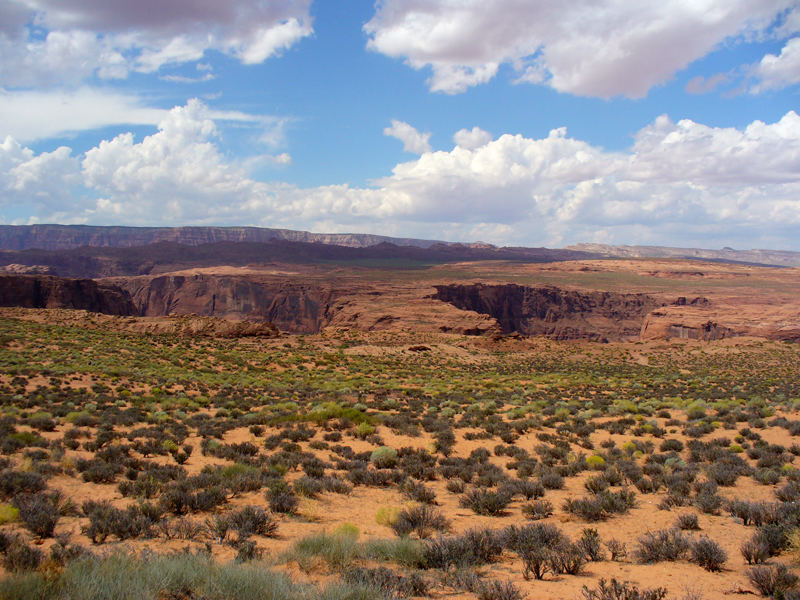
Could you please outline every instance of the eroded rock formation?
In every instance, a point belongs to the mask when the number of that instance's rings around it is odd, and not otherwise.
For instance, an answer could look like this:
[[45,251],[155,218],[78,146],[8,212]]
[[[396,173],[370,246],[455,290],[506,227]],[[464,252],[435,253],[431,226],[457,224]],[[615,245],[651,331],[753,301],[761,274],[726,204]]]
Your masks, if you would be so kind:
[[333,303],[341,293],[331,288],[320,284],[285,281],[262,281],[256,278],[241,276],[219,276],[196,274],[192,275],[172,275],[149,278],[133,278],[119,282],[130,294],[141,316],[164,316],[174,314],[193,314],[217,317],[230,320],[268,321],[276,325],[280,330],[299,333],[315,333],[329,322],[333,314]]
[[43,275],[28,275],[0,274],[0,306],[16,306],[28,308],[58,308],[79,309],[113,315],[134,315],[138,312],[128,293],[117,286],[98,282],[88,279],[69,279]]
[[504,333],[517,332],[527,336],[544,335],[557,339],[587,339],[601,341],[617,340],[638,336],[645,316],[658,305],[656,299],[644,294],[621,294],[609,292],[583,292],[569,291],[549,286],[530,287],[513,284],[493,285],[477,283],[464,285],[438,285],[435,299],[450,303],[459,308],[489,315],[497,320]]

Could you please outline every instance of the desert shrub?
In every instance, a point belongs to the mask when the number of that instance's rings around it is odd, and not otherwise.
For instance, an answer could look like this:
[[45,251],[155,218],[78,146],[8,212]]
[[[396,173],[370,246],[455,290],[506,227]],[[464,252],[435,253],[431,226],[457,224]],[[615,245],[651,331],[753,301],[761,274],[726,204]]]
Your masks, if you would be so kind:
[[14,498],[14,503],[19,510],[19,516],[25,527],[35,535],[41,538],[45,538],[52,537],[55,527],[61,515],[57,507],[51,498],[42,493],[35,494],[23,494],[19,495]]
[[564,488],[564,481],[563,477],[556,472],[551,470],[544,473],[540,478],[540,482],[545,489],[555,490]]
[[503,540],[498,533],[489,529],[472,529],[460,535],[440,537],[426,541],[423,547],[423,564],[428,568],[446,569],[452,567],[460,567],[475,566],[492,562],[500,555],[503,549]]
[[272,484],[270,488],[266,493],[266,498],[269,504],[270,510],[277,513],[281,513],[292,514],[296,512],[299,501],[297,497],[283,480],[279,480]]
[[690,561],[709,571],[720,571],[727,560],[727,554],[723,548],[716,542],[704,536],[691,543],[690,553],[691,553]]
[[396,466],[398,462],[398,454],[395,449],[387,446],[382,446],[372,451],[370,458],[370,462],[377,468],[392,468]]
[[489,582],[481,585],[477,588],[477,594],[478,600],[522,600],[526,598],[527,594],[514,585],[511,581],[502,582],[495,580]]
[[502,532],[505,546],[521,557],[524,566],[523,575],[526,579],[542,579],[548,570],[559,572],[562,567],[561,561],[565,559],[568,561],[570,557],[556,557],[556,552],[567,552],[566,547],[571,545],[568,538],[555,525],[537,523],[532,525],[516,526],[510,526]]
[[528,500],[544,496],[545,492],[544,488],[539,481],[523,480],[517,479],[503,483],[498,490],[512,497],[517,496],[521,496]]
[[293,483],[294,492],[300,496],[310,498],[315,498],[323,491],[324,486],[321,480],[306,476],[302,476]]
[[236,546],[237,552],[235,558],[235,563],[245,563],[262,558],[263,551],[259,549],[254,541],[249,539],[244,539],[237,541]]
[[606,467],[606,463],[605,459],[601,456],[597,455],[593,455],[586,458],[586,464],[590,469],[597,470],[604,470]]
[[320,481],[325,491],[339,494],[348,495],[352,492],[353,488],[349,483],[337,477],[325,477],[318,481]]
[[399,508],[390,506],[384,506],[379,508],[376,514],[375,520],[378,524],[391,527],[393,523],[397,520],[400,510]]
[[696,514],[690,513],[684,513],[679,515],[677,519],[675,524],[675,528],[682,530],[699,530],[700,528],[698,518]]
[[224,543],[226,540],[228,532],[232,529],[232,523],[230,514],[217,514],[206,519],[204,524],[207,532],[210,537],[218,543]]
[[466,486],[462,479],[452,479],[447,482],[446,487],[447,491],[456,494],[460,494],[464,492]]
[[46,485],[43,477],[36,473],[24,471],[18,471],[11,469],[5,469],[0,472],[0,497],[6,500],[23,493],[34,494],[45,489]]
[[723,504],[723,498],[714,493],[703,492],[698,494],[695,498],[694,501],[695,506],[700,509],[703,513],[717,515]]
[[620,561],[626,557],[627,557],[627,545],[623,542],[616,539],[612,539],[605,543],[606,548],[608,549],[611,555],[611,561]]
[[582,593],[584,600],[664,600],[667,596],[668,592],[666,588],[639,589],[637,586],[628,582],[620,582],[613,578],[608,582],[602,577],[595,589],[589,589],[586,585],[582,589]]
[[639,545],[636,551],[636,557],[639,563],[652,563],[662,561],[675,561],[681,559],[687,552],[690,548],[690,541],[683,533],[675,529],[667,529],[654,532],[650,532],[640,537],[638,540]]
[[740,551],[747,564],[751,565],[756,564],[760,564],[766,561],[770,555],[770,549],[758,533],[755,533],[750,539],[745,541],[740,547]]
[[684,448],[684,444],[680,440],[674,439],[665,439],[661,444],[659,448],[661,452],[681,452]]
[[0,545],[2,550],[3,555],[1,564],[7,571],[12,572],[29,571],[38,568],[44,559],[44,553],[37,548],[29,545],[18,535],[12,536],[5,536]]
[[436,531],[440,532],[447,531],[450,525],[448,521],[441,512],[425,504],[401,510],[391,524],[392,528],[397,535],[406,536],[415,532],[420,539],[425,539],[431,535]]
[[409,499],[413,501],[428,504],[436,504],[436,493],[430,488],[421,483],[415,482],[409,479],[400,486],[401,493]]
[[731,463],[718,461],[713,463],[708,467],[706,472],[709,479],[719,485],[729,487],[735,485],[736,480],[742,473],[742,467]]
[[259,507],[246,506],[238,510],[232,512],[229,517],[231,526],[237,531],[239,540],[243,540],[253,535],[260,535],[270,537],[275,537],[278,527],[278,522],[273,516]]
[[85,501],[82,506],[82,511],[89,519],[89,525],[84,528],[84,533],[95,543],[103,543],[111,534],[121,540],[133,539],[150,535],[154,524],[154,519],[158,514],[148,513],[139,506],[131,506],[125,509],[114,508],[109,501]]
[[768,503],[739,500],[734,500],[729,502],[727,508],[732,516],[741,519],[744,525],[752,525],[759,526],[766,522],[768,515],[772,512],[772,508]]
[[173,481],[165,488],[160,497],[159,502],[163,509],[176,515],[182,515],[191,512],[197,512],[208,511],[226,502],[227,495],[224,489],[218,485],[210,485],[204,489],[196,490],[198,482],[191,480]]
[[565,502],[562,508],[568,513],[590,522],[603,520],[609,515],[604,511],[602,503],[597,497],[588,497],[586,498],[568,498]]
[[16,522],[19,518],[19,509],[12,505],[3,503],[4,504],[0,504],[0,526],[9,523]]
[[620,514],[626,512],[635,505],[635,493],[628,490],[620,490],[616,492],[605,490],[593,496],[585,498],[568,498],[562,508],[567,512],[588,521],[598,521],[607,518],[613,514]]
[[763,596],[774,598],[781,598],[785,596],[787,592],[795,588],[798,582],[798,576],[793,573],[783,564],[765,566],[756,566],[748,569],[747,574],[751,582]]
[[780,481],[781,475],[779,471],[772,469],[761,468],[756,470],[753,476],[755,480],[763,485],[775,485]]
[[657,491],[660,486],[652,479],[643,476],[638,479],[634,481],[634,485],[640,492],[644,494],[653,493]]
[[775,495],[780,502],[796,502],[800,501],[800,483],[792,481],[785,484],[776,490],[775,491]]
[[584,551],[580,544],[567,543],[559,544],[551,548],[550,564],[554,574],[565,574],[576,575],[581,573],[586,560]]
[[585,481],[584,486],[590,493],[597,494],[609,488],[609,482],[604,475],[598,475],[590,477]]
[[785,527],[783,523],[777,522],[770,522],[759,527],[757,533],[755,534],[760,541],[767,549],[770,556],[778,555],[788,544],[788,538],[789,530]]
[[604,558],[602,548],[601,539],[597,530],[592,528],[584,528],[580,538],[577,543],[579,547],[583,550],[585,556],[588,561],[602,561]]
[[423,596],[427,595],[429,585],[427,581],[417,573],[411,573],[406,576],[401,575],[390,569],[382,566],[377,568],[351,567],[342,572],[342,579],[348,583],[362,586],[376,590],[389,597],[398,597]]
[[511,497],[507,493],[485,489],[473,489],[459,499],[460,506],[473,510],[476,514],[490,516],[498,516],[504,514],[506,508],[511,501]]
[[528,504],[522,506],[521,508],[523,515],[532,520],[540,520],[548,517],[553,514],[553,506],[551,502],[544,499],[535,500]]

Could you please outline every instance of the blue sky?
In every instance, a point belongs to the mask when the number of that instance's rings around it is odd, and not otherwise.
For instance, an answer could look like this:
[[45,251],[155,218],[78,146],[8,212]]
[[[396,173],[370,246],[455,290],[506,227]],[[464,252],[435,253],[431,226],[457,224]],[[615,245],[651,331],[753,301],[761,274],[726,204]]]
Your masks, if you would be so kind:
[[581,242],[800,249],[800,7],[797,0],[665,0],[657,4],[626,0],[558,2],[551,0],[384,0],[214,1],[7,0],[0,8],[0,221],[18,224],[44,222],[144,225],[253,225],[330,232],[349,231],[514,245],[563,245]]

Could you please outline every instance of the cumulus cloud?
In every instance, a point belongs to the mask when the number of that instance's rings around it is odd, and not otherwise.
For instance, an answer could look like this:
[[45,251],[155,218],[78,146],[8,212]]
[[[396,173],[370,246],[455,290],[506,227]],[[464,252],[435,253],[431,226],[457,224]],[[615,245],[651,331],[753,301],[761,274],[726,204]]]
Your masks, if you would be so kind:
[[455,144],[459,147],[471,150],[484,145],[489,142],[492,138],[490,133],[476,126],[471,129],[462,129],[455,133],[453,137]]
[[754,66],[752,74],[758,81],[749,89],[753,94],[768,90],[776,90],[800,83],[800,37],[794,37],[787,42],[778,55],[770,54],[765,55],[760,62]]
[[493,79],[502,64],[509,64],[517,73],[517,81],[544,83],[561,92],[606,98],[616,96],[642,97],[654,86],[664,82],[693,61],[706,55],[726,39],[763,31],[794,4],[794,0],[711,0],[700,3],[693,0],[669,0],[645,3],[634,0],[576,0],[572,2],[507,0],[476,2],[453,2],[449,0],[385,0],[377,4],[376,13],[364,28],[369,37],[368,48],[395,58],[402,58],[414,69],[430,67],[433,73],[428,82],[432,91],[456,93]]
[[152,224],[244,224],[312,229],[377,231],[439,239],[483,240],[498,243],[558,245],[582,241],[704,246],[777,247],[800,249],[800,116],[791,110],[773,124],[756,121],[741,129],[712,127],[689,120],[674,121],[663,115],[636,134],[631,148],[612,153],[555,128],[543,139],[506,134],[466,147],[458,145],[448,151],[430,151],[398,166],[368,187],[337,185],[303,188],[287,183],[257,181],[246,174],[246,166],[229,161],[221,150],[213,111],[196,100],[168,112],[157,132],[138,141],[129,132],[103,142],[79,157],[66,148],[39,155],[8,138],[0,147],[0,208],[34,204],[33,218],[74,222]]
[[125,78],[130,71],[150,73],[163,67],[200,60],[209,49],[230,55],[245,64],[259,63],[285,50],[314,32],[309,11],[311,0],[248,0],[237,2],[220,2],[209,0],[188,3],[175,0],[145,0],[133,3],[120,0],[9,0],[0,5],[0,66],[0,86],[19,87],[81,82],[94,75],[104,79]]
[[403,147],[406,152],[417,154],[423,154],[432,150],[429,141],[431,134],[428,132],[424,133],[420,132],[408,123],[394,119],[392,119],[391,126],[387,127],[383,130],[384,135],[398,139],[403,143]]

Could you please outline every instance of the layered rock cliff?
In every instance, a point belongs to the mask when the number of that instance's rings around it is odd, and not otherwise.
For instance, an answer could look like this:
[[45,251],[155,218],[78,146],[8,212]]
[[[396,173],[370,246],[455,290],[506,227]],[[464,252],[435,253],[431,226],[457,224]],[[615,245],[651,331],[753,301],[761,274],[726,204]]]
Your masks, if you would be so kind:
[[41,275],[9,275],[0,275],[0,306],[16,306],[28,308],[58,308],[79,309],[112,315],[136,315],[137,310],[128,293],[117,286],[86,279],[70,279]]
[[192,275],[172,275],[149,278],[130,278],[119,282],[130,294],[139,314],[143,316],[164,316],[174,314],[194,314],[232,320],[269,321],[281,330],[299,333],[315,333],[329,322],[334,312],[333,303],[341,293],[325,285],[287,281],[265,281],[245,276],[219,276],[196,274]]
[[549,286],[529,287],[513,284],[492,285],[476,283],[464,285],[438,285],[435,299],[450,303],[459,308],[489,315],[497,320],[504,333],[516,332],[528,336],[543,335],[557,339],[587,339],[599,341],[619,340],[638,336],[645,316],[659,304],[654,298],[644,294],[621,294],[609,292],[583,292],[569,291]]

